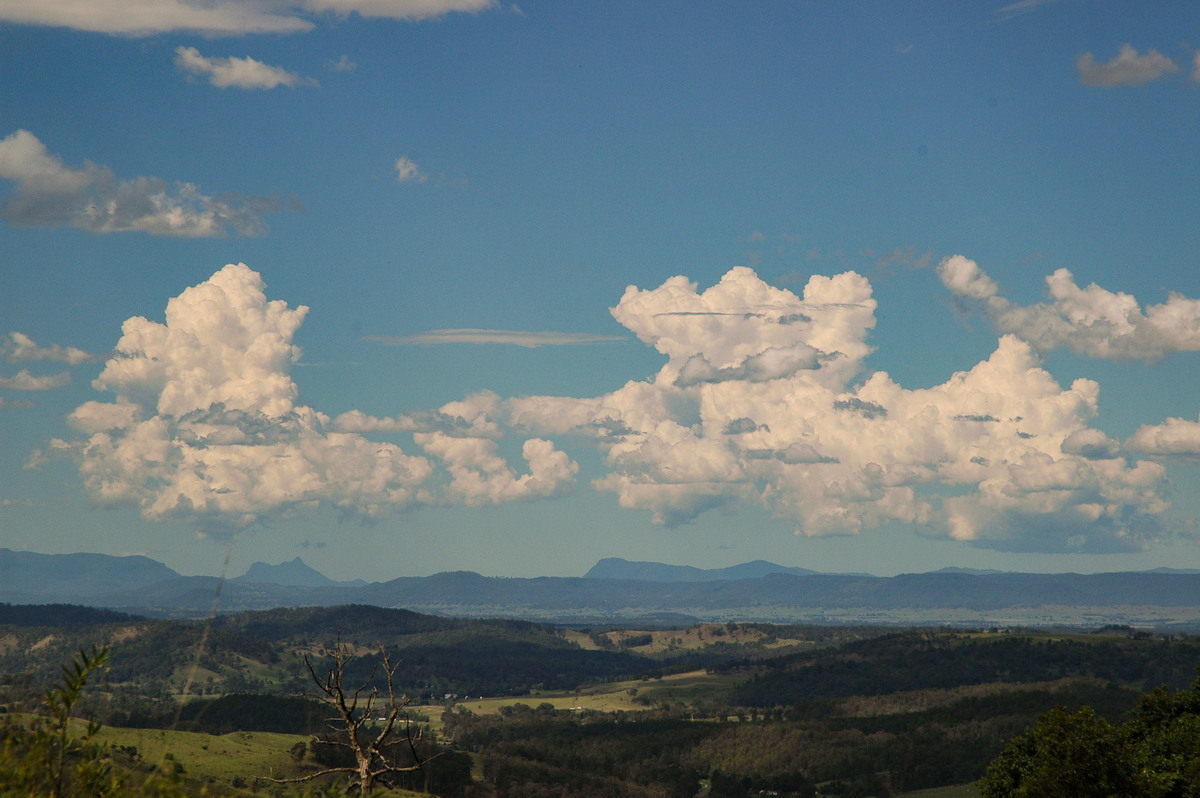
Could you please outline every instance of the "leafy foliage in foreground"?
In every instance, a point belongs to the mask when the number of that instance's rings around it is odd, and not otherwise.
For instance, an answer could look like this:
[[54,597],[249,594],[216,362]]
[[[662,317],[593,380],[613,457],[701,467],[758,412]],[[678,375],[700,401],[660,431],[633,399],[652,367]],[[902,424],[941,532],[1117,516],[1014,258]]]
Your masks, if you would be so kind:
[[1013,796],[1068,796],[1075,798],[1115,796],[1143,796],[1147,798],[1193,798],[1200,795],[1200,675],[1190,688],[1173,693],[1161,687],[1143,696],[1128,721],[1116,727],[1096,715],[1089,706],[1072,713],[1060,707],[1043,714],[1029,732],[1012,740],[990,766],[980,784],[983,798],[1009,798]]
[[[135,794],[127,773],[116,767],[111,753],[95,741],[100,725],[90,721],[81,737],[72,733],[71,715],[78,705],[89,678],[104,667],[108,658],[108,649],[93,647],[88,651],[80,651],[68,665],[62,665],[62,678],[44,692],[44,706],[47,716],[36,719],[29,728],[10,722],[0,727],[3,744],[0,748],[0,795],[57,796],[73,795],[104,797]],[[141,785],[145,789],[141,794],[172,798],[183,795],[176,780],[159,778]]]

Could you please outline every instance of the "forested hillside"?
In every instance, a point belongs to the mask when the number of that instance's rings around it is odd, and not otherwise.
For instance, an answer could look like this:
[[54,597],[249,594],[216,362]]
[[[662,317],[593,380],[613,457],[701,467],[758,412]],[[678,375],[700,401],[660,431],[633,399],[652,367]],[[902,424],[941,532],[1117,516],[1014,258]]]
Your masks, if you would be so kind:
[[[185,691],[189,696],[258,692],[280,695],[301,692],[311,687],[303,657],[319,658],[321,650],[341,640],[362,649],[348,676],[364,679],[378,663],[381,645],[404,663],[398,688],[415,697],[521,694],[535,688],[565,688],[584,682],[637,673],[654,666],[650,660],[624,651],[585,650],[566,640],[556,628],[518,621],[449,619],[366,606],[282,609],[218,617],[210,622],[139,619],[60,607],[31,612],[28,608],[4,610],[24,622],[0,626],[0,671],[18,683],[41,684],[56,677],[58,666],[83,644],[108,644],[112,651],[105,679],[115,705],[131,711],[145,711],[147,702],[166,701]],[[78,614],[82,625],[62,626],[62,619]]]
[[[405,711],[432,745],[447,752],[427,777],[404,783],[450,796],[656,796],[842,795],[879,796],[975,781],[1005,745],[1055,705],[1072,712],[1086,707],[1117,724],[1142,692],[1161,684],[1176,688],[1189,684],[1200,661],[1200,639],[1115,628],[1092,631],[913,629],[728,623],[672,628],[571,628],[508,620],[468,620],[352,605],[239,613],[203,621],[155,620],[71,607],[0,608],[0,704],[12,717],[37,708],[76,650],[93,645],[109,646],[106,664],[78,705],[79,713],[112,727],[190,730],[215,735],[325,733],[328,714],[310,698],[315,688],[305,658],[321,673],[331,648],[339,644],[352,655],[344,670],[347,684],[368,684],[379,672],[381,647],[398,663],[395,686],[415,700]],[[329,752],[292,736],[277,754],[292,769],[317,769]],[[245,785],[259,764],[236,776]]]

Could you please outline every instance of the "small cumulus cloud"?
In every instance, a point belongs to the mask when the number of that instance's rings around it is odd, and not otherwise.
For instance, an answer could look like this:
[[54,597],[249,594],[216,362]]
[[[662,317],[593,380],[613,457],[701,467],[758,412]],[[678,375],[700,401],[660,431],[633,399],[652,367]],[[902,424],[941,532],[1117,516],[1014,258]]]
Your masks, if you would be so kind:
[[70,226],[96,233],[132,232],[181,237],[223,236],[231,232],[242,235],[257,235],[265,232],[264,216],[288,205],[277,198],[205,195],[194,184],[178,182],[170,184],[160,178],[139,176],[131,179],[118,179],[110,168],[89,162],[79,169],[67,166],[33,134],[23,129],[0,140],[0,178],[16,183],[15,191],[0,210],[0,215],[14,225],[28,227]]
[[960,255],[956,255],[943,260],[938,269],[939,276],[944,285],[956,295],[979,300],[986,300],[996,295],[999,289],[995,281],[983,272],[974,261]]
[[1144,54],[1139,54],[1137,50],[1129,44],[1122,44],[1115,59],[1107,62],[1098,62],[1091,52],[1079,56],[1076,63],[1081,83],[1089,86],[1107,88],[1122,86],[1140,86],[1156,80],[1165,74],[1179,72],[1179,67],[1173,60],[1151,48]]
[[202,3],[179,0],[92,0],[82,3],[73,0],[39,0],[35,2],[20,0],[0,0],[0,22],[39,26],[62,27],[86,31],[135,36],[147,36],[176,31],[188,31],[210,36],[232,36],[248,34],[285,34],[307,32],[315,27],[314,19],[326,14],[360,16],[412,21],[430,19],[457,12],[475,13],[495,7],[495,0],[284,0],[267,3],[248,3],[241,0],[214,0]]
[[26,369],[22,369],[14,376],[0,376],[0,389],[27,391],[42,391],[55,389],[68,385],[71,380],[70,371],[65,371],[60,373],[47,375],[35,375]]
[[329,71],[346,73],[355,71],[359,65],[350,59],[348,55],[342,54],[338,60],[330,60],[326,62],[326,67]]
[[1200,458],[1200,422],[1179,418],[1169,418],[1160,425],[1141,425],[1124,443],[1124,449],[1132,453],[1157,458],[1178,458],[1192,460]]
[[249,57],[205,57],[194,47],[179,46],[176,50],[175,65],[192,75],[205,76],[211,85],[221,88],[233,87],[250,90],[265,90],[283,86],[290,87],[318,85],[316,81],[278,67],[268,65]]
[[419,167],[417,163],[407,156],[401,156],[394,162],[394,169],[396,173],[397,181],[403,183],[423,183],[427,181],[429,176]]
[[597,334],[542,331],[538,332],[467,328],[433,330],[406,336],[368,336],[367,340],[389,345],[497,344],[534,348],[549,346],[565,346],[626,341],[623,337]]
[[52,361],[66,363],[70,365],[78,365],[94,359],[93,355],[81,349],[53,344],[49,346],[40,346],[29,336],[13,330],[0,344],[0,357],[10,362]]
[[[49,362],[64,363],[71,366],[79,365],[94,359],[90,353],[74,347],[64,347],[60,345],[40,346],[29,336],[20,332],[12,331],[0,341],[0,358],[10,363]],[[53,390],[70,384],[71,376],[69,370],[51,374],[36,375],[28,369],[21,369],[14,375],[0,375],[0,389],[23,391],[40,391]],[[7,401],[0,399],[0,409],[33,406],[28,400]]]
[[1001,296],[998,285],[973,261],[962,256],[951,256],[938,265],[938,274],[943,284],[957,297],[975,302],[1001,332],[1017,335],[1044,353],[1065,347],[1078,354],[1097,358],[1157,360],[1172,352],[1200,351],[1200,301],[1175,293],[1169,294],[1166,302],[1143,308],[1134,296],[1121,292],[1112,292],[1094,284],[1080,288],[1069,269],[1059,269],[1045,279],[1051,301],[1024,306],[1013,303]]

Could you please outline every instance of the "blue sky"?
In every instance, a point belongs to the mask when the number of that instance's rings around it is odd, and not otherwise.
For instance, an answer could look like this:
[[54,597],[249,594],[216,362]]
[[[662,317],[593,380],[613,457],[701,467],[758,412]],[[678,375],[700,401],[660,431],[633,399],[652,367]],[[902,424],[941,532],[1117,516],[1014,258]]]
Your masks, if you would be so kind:
[[1004,2],[490,3],[485,0],[21,1],[0,2],[0,546],[36,552],[145,553],[185,573],[242,572],[252,562],[303,559],[334,578],[382,579],[462,568],[499,576],[578,575],[604,556],[718,567],[759,558],[822,570],[889,574],[957,566],[1045,572],[1199,567],[1200,453],[1200,181],[1200,8],[1079,0]]

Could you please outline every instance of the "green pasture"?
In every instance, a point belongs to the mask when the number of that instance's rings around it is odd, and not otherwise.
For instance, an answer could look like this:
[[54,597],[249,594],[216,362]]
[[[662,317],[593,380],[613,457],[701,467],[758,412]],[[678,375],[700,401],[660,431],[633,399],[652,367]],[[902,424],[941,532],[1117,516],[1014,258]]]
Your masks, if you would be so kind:
[[948,786],[908,792],[903,793],[910,798],[979,798],[980,792],[974,783],[970,784]]
[[[455,705],[479,715],[496,714],[502,707],[520,704],[535,707],[545,703],[559,710],[613,712],[618,711],[637,712],[662,703],[693,705],[704,702],[718,702],[724,700],[741,676],[726,674],[712,674],[702,670],[698,670],[649,679],[637,679],[591,685],[574,690],[562,691],[535,691],[527,695],[455,701]],[[441,728],[440,717],[445,705],[414,706],[415,711],[427,714],[435,731]]]

